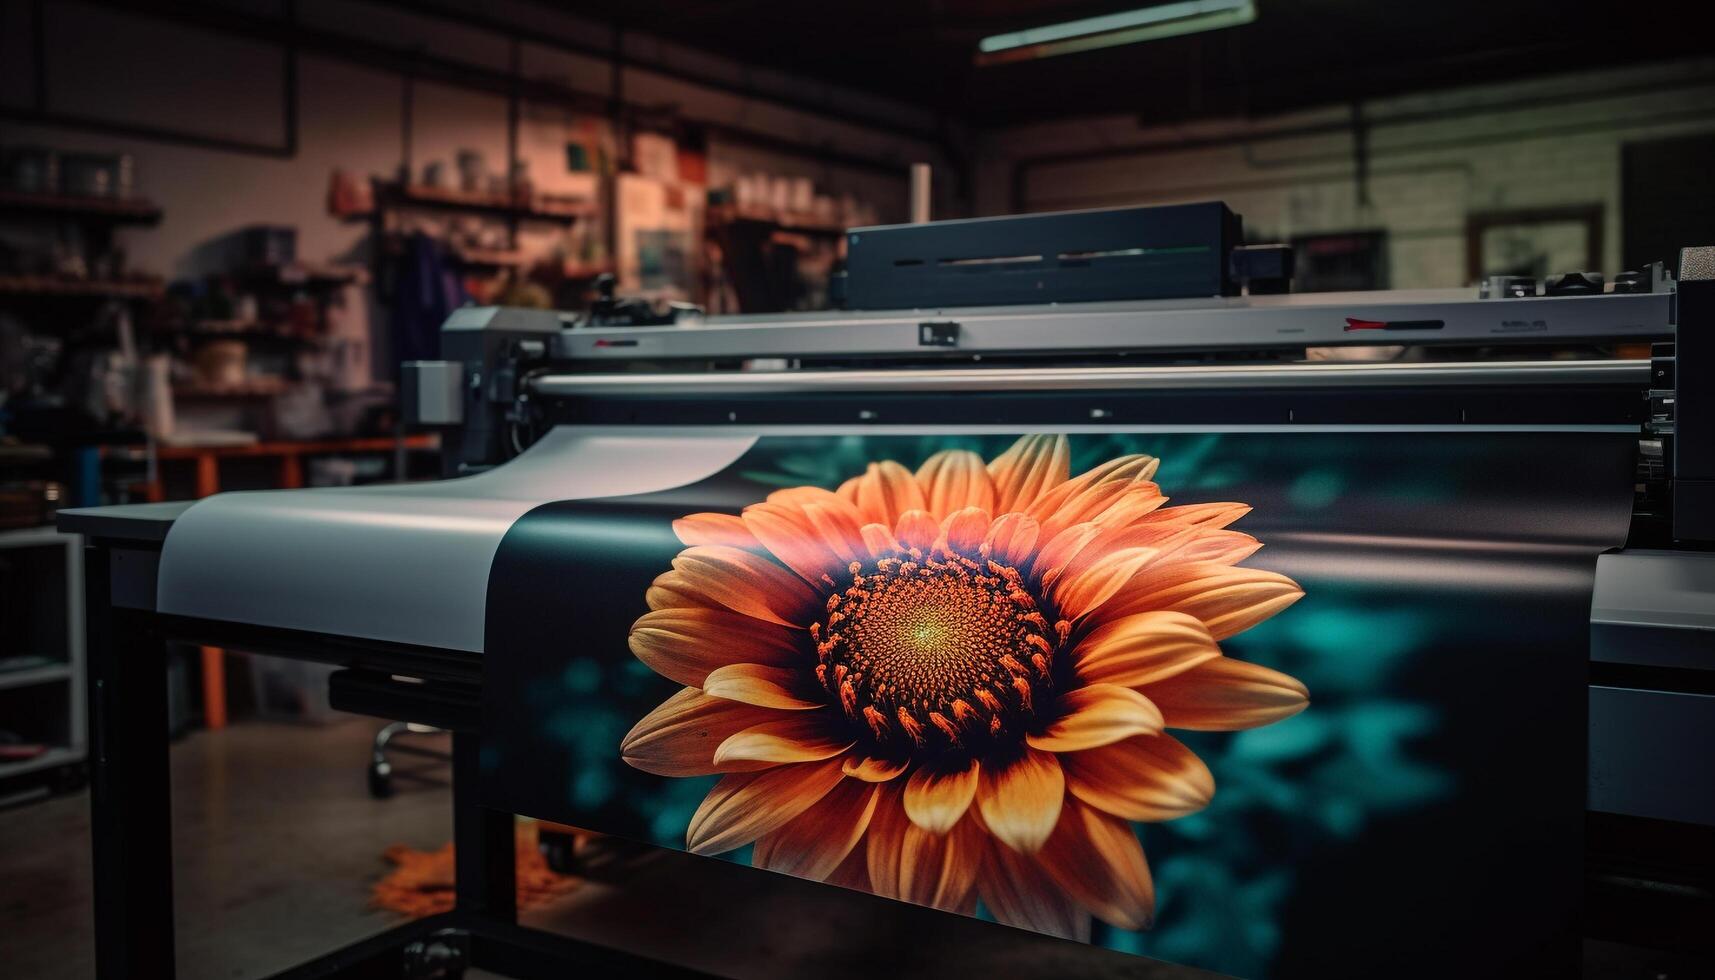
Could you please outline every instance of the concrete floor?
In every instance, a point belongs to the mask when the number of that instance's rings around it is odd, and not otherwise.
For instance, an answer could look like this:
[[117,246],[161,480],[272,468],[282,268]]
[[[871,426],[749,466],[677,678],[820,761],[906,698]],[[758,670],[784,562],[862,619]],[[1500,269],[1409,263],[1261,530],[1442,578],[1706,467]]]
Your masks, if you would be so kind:
[[[402,921],[368,906],[369,886],[387,869],[380,855],[393,842],[430,850],[451,838],[448,790],[402,783],[398,795],[382,802],[369,798],[363,778],[368,744],[379,722],[354,717],[323,727],[243,722],[220,732],[195,732],[172,747],[176,936],[180,978],[206,980],[265,976]],[[851,977],[947,975],[948,963],[963,973],[1001,976],[1177,978],[1209,976],[1126,956],[673,852],[617,847],[590,859],[588,884],[523,918],[526,924],[733,977]],[[0,979],[67,980],[92,976],[88,794],[81,792],[0,812]]]
[[[451,837],[450,796],[446,788],[400,781],[398,795],[382,802],[369,798],[363,778],[369,743],[380,722],[347,715],[326,727],[244,722],[218,733],[196,732],[172,746],[178,976],[190,980],[263,977],[401,922],[401,918],[369,907],[369,886],[388,869],[380,855],[392,843],[433,850]],[[1211,976],[1149,961],[669,851],[608,844],[587,855],[584,886],[522,917],[525,924],[731,977],[875,980],[875,976],[944,978],[950,973],[1004,977],[1116,977],[1174,980]],[[79,980],[93,975],[87,791],[0,811],[0,980]],[[1706,976],[1705,964],[1607,943],[1586,943],[1585,977],[1636,980]]]
[[[377,721],[348,716],[326,727],[244,722],[219,733],[197,732],[175,744],[171,753],[175,820],[175,898],[179,976],[192,980],[262,977],[400,922],[399,917],[368,907],[369,887],[386,869],[380,853],[393,842],[430,850],[451,838],[450,799],[446,788],[402,782],[395,798],[378,802],[367,795],[363,770]],[[1123,977],[1174,980],[1210,975],[1127,956],[668,851],[608,845],[587,856],[585,885],[522,918],[526,924],[732,977],[835,980],[960,975],[1008,977]],[[87,791],[0,811],[0,980],[68,980],[93,976]],[[1606,943],[1586,943],[1585,977],[1654,980],[1708,976],[1707,964]]]
[[[216,733],[196,732],[174,744],[171,753],[174,825],[176,938],[180,976],[188,980],[264,976],[331,948],[365,937],[400,920],[368,906],[368,886],[386,870],[380,852],[394,842],[433,849],[451,837],[449,794],[443,787],[414,790],[402,783],[400,795],[382,802],[369,798],[364,781],[367,742],[380,723],[354,717],[325,727],[246,722]],[[0,812],[0,963],[10,978],[69,980],[93,976],[88,793],[84,791]]]

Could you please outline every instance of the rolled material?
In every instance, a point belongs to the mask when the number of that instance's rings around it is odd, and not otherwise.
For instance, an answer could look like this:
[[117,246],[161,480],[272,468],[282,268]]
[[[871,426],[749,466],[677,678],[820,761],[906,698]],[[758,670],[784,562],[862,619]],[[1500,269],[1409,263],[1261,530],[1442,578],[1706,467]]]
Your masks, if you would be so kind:
[[[1322,976],[1330,961],[1363,975],[1444,976],[1497,956],[1532,976],[1566,973],[1576,961],[1584,790],[1585,680],[1594,557],[1626,537],[1634,433],[1449,431],[997,433],[917,428],[762,435],[731,462],[667,492],[547,503],[518,518],[497,550],[489,577],[485,682],[487,805],[1109,946],[1246,977]],[[1531,902],[1483,885],[1498,875],[1531,883]]]

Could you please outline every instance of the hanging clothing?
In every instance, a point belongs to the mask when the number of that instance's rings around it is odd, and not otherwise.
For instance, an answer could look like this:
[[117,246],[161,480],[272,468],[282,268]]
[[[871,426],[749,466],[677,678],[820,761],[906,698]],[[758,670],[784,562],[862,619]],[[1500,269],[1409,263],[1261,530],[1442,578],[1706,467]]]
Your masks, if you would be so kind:
[[441,327],[451,312],[468,302],[455,259],[441,243],[420,231],[407,236],[403,254],[397,260],[391,319],[391,326],[396,362],[433,359],[439,357],[439,335]]

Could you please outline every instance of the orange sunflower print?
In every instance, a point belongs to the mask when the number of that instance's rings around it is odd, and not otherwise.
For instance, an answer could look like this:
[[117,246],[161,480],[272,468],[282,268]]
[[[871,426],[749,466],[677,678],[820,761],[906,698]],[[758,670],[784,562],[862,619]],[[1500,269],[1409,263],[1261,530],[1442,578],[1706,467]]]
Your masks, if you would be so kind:
[[1092,915],[1122,929],[1148,928],[1155,908],[1152,877],[1132,822],[1167,821],[1208,804],[1215,786],[1204,762],[1164,729],[1230,731],[1270,724],[1305,709],[1309,692],[1296,678],[1224,656],[1216,643],[1278,612],[1303,595],[1292,579],[1236,564],[1261,547],[1253,537],[1228,528],[1250,509],[1235,502],[1166,507],[1150,455],[1125,455],[1072,478],[1065,437],[1030,434],[990,462],[964,449],[939,452],[913,473],[895,461],[878,461],[834,492],[808,486],[777,491],[739,514],[696,513],[673,523],[685,548],[646,593],[649,610],[631,628],[630,649],[650,669],[686,687],[639,721],[620,746],[630,766],[667,777],[724,774],[689,821],[687,849],[713,855],[754,843],[754,865],[968,914],[981,902],[1000,923],[1087,939]]

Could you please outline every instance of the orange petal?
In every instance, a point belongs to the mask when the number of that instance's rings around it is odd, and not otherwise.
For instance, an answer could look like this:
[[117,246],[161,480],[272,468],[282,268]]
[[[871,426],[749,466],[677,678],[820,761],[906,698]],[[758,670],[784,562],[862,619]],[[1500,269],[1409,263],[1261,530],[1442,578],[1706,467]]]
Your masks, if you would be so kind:
[[863,520],[858,510],[840,497],[817,488],[801,488],[798,501],[816,529],[834,552],[844,558],[855,560],[865,557],[865,549],[861,531]]
[[908,762],[890,760],[878,757],[865,755],[854,751],[846,757],[843,766],[843,771],[847,776],[864,781],[877,783],[890,781],[903,774],[908,766]]
[[1035,858],[1017,853],[999,842],[989,846],[978,890],[983,903],[998,921],[1003,924],[1069,939],[1088,941],[1090,933],[1090,915],[1065,893]]
[[746,526],[769,551],[811,584],[819,584],[825,574],[843,572],[849,562],[868,552],[863,546],[859,520],[849,506],[830,493],[812,488],[796,488],[810,493],[773,494],[767,501],[745,507],[742,516]]
[[988,533],[991,524],[989,512],[979,507],[967,507],[954,512],[946,518],[942,525],[941,537],[949,550],[967,555],[975,554]]
[[1211,799],[1216,785],[1207,767],[1194,752],[1167,734],[1139,736],[1085,752],[1068,753],[1061,757],[1070,795],[1125,820],[1158,822],[1173,819],[1201,810]]
[[1303,590],[1287,576],[1255,568],[1230,566],[1213,562],[1174,562],[1151,567],[1130,581],[1103,609],[1099,616],[1105,620],[1153,610],[1176,611],[1199,619],[1217,641],[1232,636],[1276,614],[1303,596]]
[[1163,723],[1163,715],[1148,698],[1131,689],[1112,684],[1093,684],[1059,694],[1055,707],[1063,713],[1040,735],[1027,736],[1028,745],[1046,752],[1070,752],[1081,751],[1112,743],[1135,735],[1160,733]]
[[1164,562],[1214,562],[1231,565],[1247,558],[1262,547],[1261,543],[1248,534],[1229,530],[1211,530],[1202,532],[1172,552],[1163,554],[1160,560]]
[[1031,505],[1028,512],[1055,532],[1073,524],[1097,519],[1134,490],[1143,491],[1154,500],[1151,510],[1162,500],[1159,489],[1150,481],[1159,465],[1159,459],[1140,454],[1118,457],[1051,489]]
[[1032,854],[1040,848],[1052,831],[1059,817],[1064,794],[1064,776],[1053,754],[1028,746],[1021,757],[1004,766],[983,768],[980,774],[977,796],[978,809],[990,833],[1014,850]]
[[[1098,534],[1086,538],[1082,531],[1072,541],[1083,540],[1084,544],[1060,562],[1058,575],[1042,577],[1043,584],[1053,587],[1056,603],[1063,615],[1075,618],[1091,613],[1120,591],[1143,568],[1159,562],[1205,533],[1196,528],[1177,525],[1105,525],[1093,522],[1076,525],[1078,529],[1096,527]],[[1067,537],[1070,531],[1055,540]]]
[[971,819],[962,820],[948,834],[932,834],[907,818],[903,808],[898,784],[884,787],[865,842],[868,875],[873,892],[884,897],[947,910],[963,908],[974,886],[984,848],[984,836]]
[[1230,731],[1259,727],[1297,714],[1308,705],[1308,691],[1302,682],[1285,674],[1257,665],[1223,656],[1209,661],[1187,672],[1147,687],[1147,694],[1160,710],[1167,727],[1195,730]]
[[718,764],[741,761],[753,761],[779,764],[820,761],[844,753],[853,744],[851,739],[839,735],[827,711],[801,711],[761,723],[730,735],[714,751],[714,761]]
[[731,774],[722,778],[705,798],[691,818],[687,831],[687,850],[703,855],[723,853],[742,846],[785,825],[818,801],[843,780],[838,760],[823,762],[776,766],[757,772]]
[[1143,568],[1156,560],[1162,549],[1146,546],[1126,547],[1109,550],[1098,541],[1085,548],[1085,554],[1096,553],[1087,559],[1081,553],[1053,582],[1052,595],[1062,616],[1075,620],[1096,610],[1116,594]]
[[815,698],[812,692],[807,690],[802,671],[795,668],[775,667],[751,663],[728,664],[709,672],[702,684],[703,690],[710,695],[764,707],[789,710],[805,710],[824,706],[825,702]]
[[1249,513],[1252,508],[1247,504],[1232,502],[1213,502],[1160,508],[1144,519],[1153,523],[1170,523],[1193,524],[1213,530],[1227,527]]
[[838,869],[862,839],[870,823],[880,791],[880,787],[848,779],[841,782],[800,815],[780,828],[757,839],[752,859],[753,866],[815,880],[825,880]]
[[780,712],[711,696],[694,688],[685,688],[641,719],[622,740],[620,748],[623,760],[634,768],[657,775],[678,777],[753,770],[769,764],[752,762],[715,763],[715,749],[731,734],[783,716]]
[[857,503],[858,487],[862,478],[858,476],[847,479],[836,489],[836,495],[855,507]]
[[818,596],[799,576],[762,556],[726,546],[698,546],[687,549],[674,559],[673,566],[688,590],[734,611],[783,626],[791,626],[809,622],[819,608]]
[[1077,644],[1073,654],[1076,674],[1087,684],[1109,684],[1136,688],[1183,672],[1222,654],[1209,631],[1198,619],[1183,613],[1157,610],[1106,620]]
[[907,781],[902,798],[905,813],[913,823],[933,833],[946,834],[963,816],[974,798],[978,783],[979,764],[973,759],[966,768],[949,772],[920,767]]
[[940,525],[928,512],[920,510],[906,512],[901,516],[895,526],[895,537],[907,549],[914,549],[926,553],[932,548],[940,533]]
[[871,558],[879,558],[889,556],[901,550],[899,543],[887,525],[871,523],[863,526],[860,531],[864,544]]
[[1016,567],[1023,565],[1030,557],[1038,539],[1040,526],[1036,519],[1017,513],[1004,514],[992,523],[984,541],[994,559]]
[[1134,485],[1108,484],[1088,490],[1087,499],[1080,501],[1076,509],[1053,510],[1042,506],[1040,501],[1036,510],[1046,512],[1042,519],[1045,534],[1054,534],[1076,523],[1095,523],[1108,527],[1118,527],[1142,523],[1149,514],[1164,504],[1167,499],[1153,483]]
[[1057,434],[1025,435],[989,464],[988,469],[996,491],[995,512],[1026,511],[1039,497],[1066,481],[1069,475],[1069,445],[1065,436]]
[[856,503],[863,521],[893,525],[905,511],[927,509],[927,501],[921,487],[911,472],[894,460],[871,462],[858,481],[856,488]]
[[995,491],[992,479],[980,456],[972,451],[955,449],[938,452],[925,461],[916,474],[917,482],[924,488],[929,512],[938,518],[944,518],[955,511],[968,506],[976,507],[992,512],[995,501]]
[[1088,485],[1115,482],[1129,484],[1151,481],[1159,468],[1160,460],[1147,454],[1125,454],[1099,464],[1079,477],[1078,481],[1087,481]]
[[1146,518],[1160,509],[1168,501],[1155,484],[1147,482],[1128,486],[1098,507],[1089,519],[1110,526],[1124,525],[1146,522]]
[[694,586],[679,572],[671,569],[657,576],[646,591],[645,600],[648,607],[652,610],[683,608],[721,608],[719,603],[695,590]]
[[1045,586],[1050,586],[1064,571],[1069,562],[1103,533],[1104,529],[1092,521],[1071,526],[1043,542],[1032,566],[1035,574]]
[[1041,866],[1066,894],[1106,922],[1123,929],[1138,930],[1149,928],[1153,917],[1154,889],[1150,871],[1141,845],[1129,823],[1070,799],[1058,826],[1041,853]]
[[758,549],[762,546],[745,526],[741,518],[736,515],[717,513],[696,513],[674,521],[672,525],[674,532],[686,546],[707,545],[721,545],[752,550]]
[[868,876],[866,850],[861,840],[843,862],[825,879],[827,883],[863,892],[867,894],[875,894]]
[[688,607],[670,607],[648,612],[634,623],[627,642],[634,655],[656,673],[682,684],[701,687],[709,672],[731,664],[762,664],[778,667],[804,662],[806,655],[800,643],[809,643],[806,635],[729,610]]

